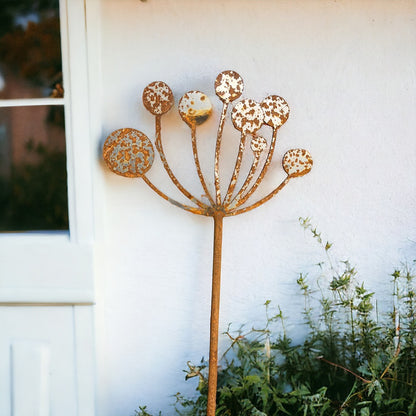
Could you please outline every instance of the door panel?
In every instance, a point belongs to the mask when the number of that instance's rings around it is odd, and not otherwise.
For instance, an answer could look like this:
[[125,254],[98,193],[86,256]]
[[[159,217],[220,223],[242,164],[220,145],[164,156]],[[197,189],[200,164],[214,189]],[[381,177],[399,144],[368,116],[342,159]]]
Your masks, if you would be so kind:
[[77,414],[76,356],[74,342],[74,307],[0,307],[0,320],[2,327],[0,341],[0,415],[25,416],[33,415],[40,416],[58,415],[67,416],[72,416]]
[[51,384],[50,380],[51,370],[50,360],[51,350],[51,346],[49,342],[38,341],[34,340],[20,340],[11,341],[10,350],[10,385],[11,393],[10,398],[12,414],[16,416],[21,416],[35,413],[41,416],[48,416],[50,413],[50,392]]

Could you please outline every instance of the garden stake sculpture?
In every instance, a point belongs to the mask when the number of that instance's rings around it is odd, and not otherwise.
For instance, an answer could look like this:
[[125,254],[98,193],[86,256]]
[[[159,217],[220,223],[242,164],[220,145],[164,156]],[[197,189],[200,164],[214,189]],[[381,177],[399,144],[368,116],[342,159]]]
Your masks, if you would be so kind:
[[[260,206],[272,198],[293,178],[302,176],[310,172],[313,162],[308,151],[301,149],[292,149],[285,153],[282,164],[287,177],[268,195],[249,205],[244,205],[254,193],[265,176],[272,159],[276,143],[278,129],[287,121],[289,114],[289,107],[284,99],[276,95],[270,95],[260,103],[250,99],[239,101],[232,110],[231,117],[234,126],[241,134],[238,152],[232,176],[225,195],[221,195],[220,155],[224,125],[230,104],[241,96],[244,86],[242,78],[234,71],[224,71],[217,76],[215,83],[215,92],[223,104],[216,139],[214,169],[214,193],[211,193],[201,169],[197,148],[197,127],[205,122],[211,114],[212,107],[208,96],[199,91],[190,91],[180,99],[178,108],[181,117],[191,130],[191,144],[197,173],[208,203],[194,196],[183,187],[172,171],[165,156],[161,134],[161,116],[170,110],[174,102],[172,91],[164,82],[157,81],[148,85],[143,91],[143,103],[146,109],[155,116],[155,145],[165,170],[176,187],[193,205],[186,205],[170,198],[155,186],[145,175],[154,162],[154,150],[152,142],[140,131],[130,128],[125,128],[114,131],[106,139],[103,149],[103,157],[108,167],[116,174],[132,178],[142,178],[148,186],[160,196],[174,205],[192,213],[214,218],[214,233],[209,363],[207,416],[215,416],[216,403],[220,289],[223,218],[242,214]],[[239,190],[235,189],[239,177],[246,143],[249,139],[252,153],[252,162],[246,177]],[[272,130],[270,142],[256,133],[264,125],[270,126]],[[267,155],[262,159],[261,154],[266,151]],[[264,163],[260,170],[260,160]]]

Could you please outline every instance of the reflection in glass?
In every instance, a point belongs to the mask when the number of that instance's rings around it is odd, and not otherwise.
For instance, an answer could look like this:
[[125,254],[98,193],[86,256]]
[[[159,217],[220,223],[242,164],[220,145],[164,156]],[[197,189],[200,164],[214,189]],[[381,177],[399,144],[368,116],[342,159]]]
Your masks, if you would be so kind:
[[66,161],[65,150],[64,113],[62,106],[38,106],[34,107],[20,107],[0,108],[0,231],[68,230]]
[[0,99],[21,98],[63,97],[60,37],[59,6],[59,0],[0,0]]

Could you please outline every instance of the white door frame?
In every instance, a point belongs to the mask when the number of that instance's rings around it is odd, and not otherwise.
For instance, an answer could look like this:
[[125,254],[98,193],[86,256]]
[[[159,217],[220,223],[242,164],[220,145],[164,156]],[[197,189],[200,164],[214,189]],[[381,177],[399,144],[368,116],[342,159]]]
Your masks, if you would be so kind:
[[[99,127],[90,120],[98,120],[98,107],[91,111],[91,102],[96,102],[97,90],[93,91],[89,81],[92,76],[98,77],[97,72],[98,59],[93,58],[99,53],[98,12],[99,2],[95,0],[60,0],[61,38],[65,97],[59,101],[65,108],[67,155],[69,232],[13,233],[0,234],[0,317],[5,316],[13,322],[14,310],[16,318],[23,313],[31,314],[34,309],[49,307],[46,312],[52,321],[58,308],[65,308],[72,318],[72,324],[62,330],[72,337],[71,349],[75,367],[70,374],[61,374],[65,378],[72,378],[75,384],[77,416],[92,416],[95,412],[95,360],[93,326],[94,285],[93,254],[94,229],[93,204],[93,170],[95,155],[91,144],[93,137],[99,134]],[[51,100],[46,98],[33,100],[0,100],[0,106],[17,105],[42,105],[51,104]],[[11,357],[0,356],[0,369],[13,371],[14,362]],[[29,349],[33,346],[35,353],[40,343],[25,336],[24,329],[22,334]],[[7,332],[0,335],[0,343],[11,343]],[[10,403],[14,400],[11,385],[4,386],[10,395]],[[11,403],[10,408],[13,415],[20,416]],[[87,22],[93,26],[87,31]],[[50,336],[60,337],[58,333]]]

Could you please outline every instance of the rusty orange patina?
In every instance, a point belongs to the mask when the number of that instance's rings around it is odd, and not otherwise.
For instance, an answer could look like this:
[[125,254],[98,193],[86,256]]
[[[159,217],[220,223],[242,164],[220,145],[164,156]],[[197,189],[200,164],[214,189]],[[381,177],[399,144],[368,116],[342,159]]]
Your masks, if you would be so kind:
[[[142,98],[145,108],[155,116],[155,138],[154,143],[163,167],[175,186],[193,205],[185,205],[169,197],[152,183],[145,175],[152,165],[154,160],[153,144],[147,136],[135,129],[120,129],[113,132],[106,139],[103,150],[103,156],[107,165],[114,173],[131,178],[141,177],[149,187],[164,199],[174,205],[194,214],[212,217],[214,221],[214,231],[210,339],[207,416],[215,416],[217,381],[218,343],[222,242],[223,218],[238,215],[257,208],[275,196],[291,179],[305,175],[311,171],[313,163],[310,153],[303,149],[291,149],[284,154],[282,165],[286,176],[282,182],[267,195],[250,204],[245,205],[255,192],[265,176],[271,163],[276,145],[277,132],[288,119],[290,111],[288,104],[281,96],[270,95],[259,103],[252,99],[243,99],[236,104],[231,113],[232,124],[241,133],[239,146],[233,172],[225,195],[221,196],[221,177],[219,163],[224,126],[231,102],[240,98],[244,88],[244,81],[236,71],[226,70],[217,75],[214,86],[215,93],[223,104],[215,138],[214,189],[210,189],[201,169],[197,146],[197,127],[204,123],[212,114],[212,105],[207,95],[199,91],[189,91],[179,101],[178,110],[182,119],[190,128],[191,145],[197,174],[207,203],[191,194],[178,180],[169,165],[163,149],[161,128],[161,117],[172,108],[174,101],[173,94],[169,86],[161,81],[152,82],[144,89]],[[236,189],[244,157],[251,157],[251,164],[243,184]],[[272,127],[270,141],[256,133],[264,126]],[[250,143],[251,155],[246,155],[246,143],[248,139]],[[266,150],[267,154],[264,158],[260,157]]]
[[108,167],[115,173],[122,176],[133,178],[142,176],[151,168],[154,158],[154,153],[153,146],[149,138],[139,131],[131,128],[125,128],[117,130],[110,134],[105,142],[103,150],[103,157]]

